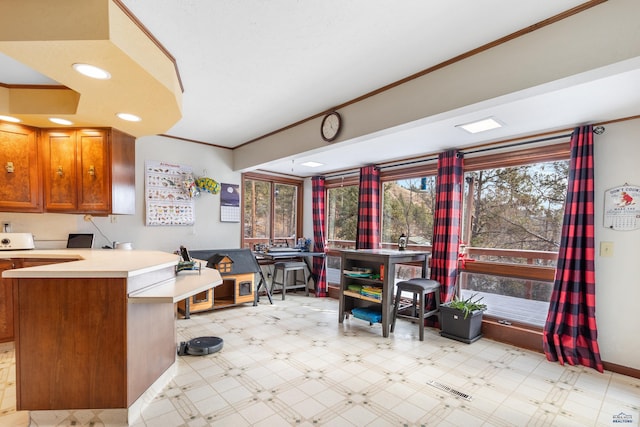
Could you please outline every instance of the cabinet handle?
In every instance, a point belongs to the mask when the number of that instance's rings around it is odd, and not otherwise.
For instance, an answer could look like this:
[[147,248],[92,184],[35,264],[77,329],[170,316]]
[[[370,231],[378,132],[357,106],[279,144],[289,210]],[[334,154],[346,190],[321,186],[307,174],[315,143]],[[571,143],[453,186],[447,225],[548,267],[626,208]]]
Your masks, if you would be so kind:
[[62,166],[58,166],[57,169],[57,173],[59,176],[63,176],[63,168]]
[[95,169],[94,165],[90,165],[89,169],[88,170],[88,174],[91,176],[95,176]]
[[13,173],[15,170],[13,162],[7,162],[5,166],[7,173]]

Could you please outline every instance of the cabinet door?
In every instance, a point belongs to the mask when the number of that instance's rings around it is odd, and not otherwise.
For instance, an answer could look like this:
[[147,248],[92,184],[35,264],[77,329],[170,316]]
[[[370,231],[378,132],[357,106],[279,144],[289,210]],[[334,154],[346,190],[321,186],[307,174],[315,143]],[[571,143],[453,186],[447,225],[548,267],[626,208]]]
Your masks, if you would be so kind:
[[[0,342],[14,341],[14,318],[13,295],[13,279],[0,277]],[[13,269],[13,261],[9,260],[0,260],[0,276],[3,270]]]
[[110,151],[109,139],[105,131],[97,130],[83,130],[77,132],[77,154],[78,202],[77,210],[83,213],[111,213],[111,201],[110,192],[111,184]]
[[76,142],[75,131],[65,131],[51,130],[44,133],[41,146],[44,160],[44,187],[45,211],[71,212],[76,210],[77,200],[76,157]]
[[0,210],[15,212],[42,212],[42,198],[40,190],[40,178],[36,134],[34,129],[16,125],[6,124],[0,124]]

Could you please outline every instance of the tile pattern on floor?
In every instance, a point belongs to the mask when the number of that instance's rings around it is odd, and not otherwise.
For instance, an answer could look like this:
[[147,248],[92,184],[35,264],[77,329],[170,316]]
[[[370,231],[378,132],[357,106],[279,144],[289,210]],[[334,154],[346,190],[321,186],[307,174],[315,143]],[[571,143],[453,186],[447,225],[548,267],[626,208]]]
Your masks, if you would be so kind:
[[[637,426],[640,419],[640,380],[609,372],[602,374],[585,367],[562,366],[546,361],[543,355],[484,339],[470,345],[440,337],[437,330],[426,328],[424,342],[418,341],[418,327],[406,320],[398,320],[395,333],[388,338],[382,338],[380,326],[350,317],[342,325],[338,323],[338,303],[334,299],[307,297],[290,294],[284,302],[276,298],[273,305],[264,300],[256,307],[249,305],[220,310],[176,320],[179,341],[205,336],[217,336],[224,339],[223,350],[209,356],[179,356],[176,376],[143,411],[137,427],[264,426],[612,426]],[[27,413],[15,411],[15,365],[12,343],[0,344],[0,426],[28,426]],[[55,419],[38,419],[32,426],[117,426],[89,411],[60,412]],[[436,387],[433,382],[471,396],[470,400]]]

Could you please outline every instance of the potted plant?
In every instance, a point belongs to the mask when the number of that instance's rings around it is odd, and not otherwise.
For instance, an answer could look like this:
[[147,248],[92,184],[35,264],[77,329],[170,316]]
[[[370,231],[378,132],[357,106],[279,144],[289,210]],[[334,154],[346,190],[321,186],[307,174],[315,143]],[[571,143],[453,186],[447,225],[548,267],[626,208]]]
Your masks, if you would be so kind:
[[483,297],[477,298],[477,294],[473,294],[468,299],[460,299],[456,295],[452,301],[440,305],[440,314],[441,336],[453,339],[470,344],[482,337],[481,329],[482,323],[482,316],[487,307],[482,301]]

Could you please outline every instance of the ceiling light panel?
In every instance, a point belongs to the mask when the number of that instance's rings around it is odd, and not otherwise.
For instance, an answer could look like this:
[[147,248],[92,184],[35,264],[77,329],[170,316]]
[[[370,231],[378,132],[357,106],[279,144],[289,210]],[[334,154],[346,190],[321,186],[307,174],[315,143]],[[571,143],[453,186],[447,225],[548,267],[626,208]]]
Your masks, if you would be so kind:
[[482,132],[499,128],[503,126],[498,120],[492,117],[460,125],[456,125],[456,127],[460,128],[470,133],[474,134]]
[[313,168],[325,165],[322,163],[312,161],[308,161],[308,162],[301,163],[302,166]]

